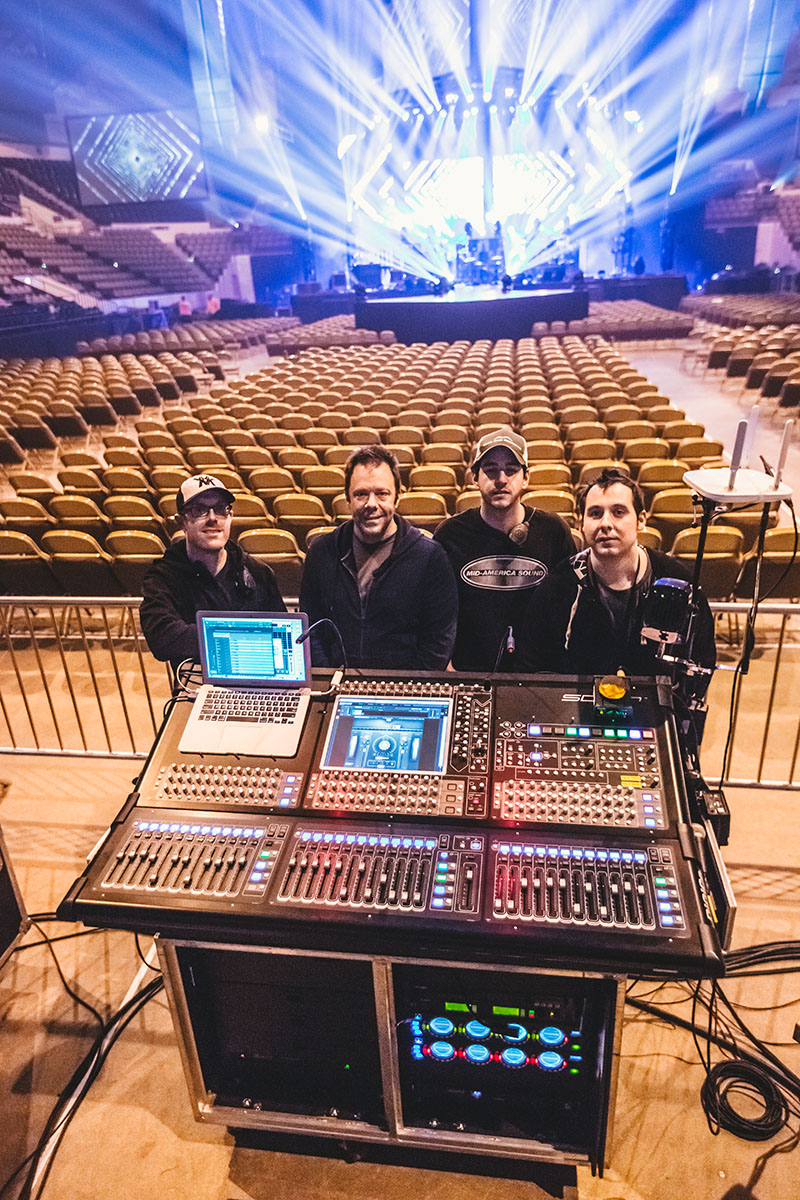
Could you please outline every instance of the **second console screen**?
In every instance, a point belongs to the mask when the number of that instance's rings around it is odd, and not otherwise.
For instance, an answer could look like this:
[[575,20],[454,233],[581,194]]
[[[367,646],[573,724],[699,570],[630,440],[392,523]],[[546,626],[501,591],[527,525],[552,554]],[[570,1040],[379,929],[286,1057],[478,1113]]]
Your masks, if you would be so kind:
[[401,772],[441,773],[445,771],[450,719],[451,701],[391,698],[338,697],[322,757],[322,769],[379,770]]

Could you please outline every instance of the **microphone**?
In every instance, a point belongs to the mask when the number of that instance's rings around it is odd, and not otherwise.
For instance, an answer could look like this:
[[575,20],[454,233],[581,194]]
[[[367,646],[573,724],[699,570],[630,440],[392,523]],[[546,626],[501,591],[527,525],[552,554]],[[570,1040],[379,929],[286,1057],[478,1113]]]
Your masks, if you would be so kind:
[[514,654],[516,645],[512,626],[508,626],[501,639],[498,650],[493,669],[493,673],[497,673],[504,653]]
[[296,640],[296,644],[300,645],[308,639],[313,631],[324,625],[330,626],[334,633],[339,647],[342,663],[342,668],[345,672],[348,667],[347,657],[342,636],[337,626],[334,621],[328,618],[321,618],[311,624]]

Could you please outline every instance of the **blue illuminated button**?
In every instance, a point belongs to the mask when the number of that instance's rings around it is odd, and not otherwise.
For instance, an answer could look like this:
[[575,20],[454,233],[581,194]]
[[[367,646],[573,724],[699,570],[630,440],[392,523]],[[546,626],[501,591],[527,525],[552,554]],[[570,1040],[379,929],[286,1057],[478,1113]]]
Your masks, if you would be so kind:
[[562,1044],[565,1039],[565,1035],[560,1028],[553,1026],[545,1026],[539,1032],[539,1038],[541,1042],[548,1046],[558,1046]]
[[591,731],[589,727],[579,727],[578,732],[579,736],[584,737],[591,737]]
[[541,726],[537,724],[528,724],[528,736],[537,736],[541,734]]
[[503,1051],[501,1056],[502,1060],[507,1066],[518,1067],[525,1065],[527,1061],[527,1057],[523,1051],[516,1047],[509,1047]]
[[453,1033],[455,1027],[453,1022],[448,1017],[436,1017],[429,1021],[429,1029],[435,1034],[441,1037],[446,1037]]
[[562,1056],[554,1051],[550,1050],[541,1053],[536,1060],[538,1064],[542,1069],[552,1071],[560,1069],[564,1064],[564,1060]]
[[490,1056],[490,1050],[484,1045],[479,1043],[477,1044],[471,1044],[466,1047],[465,1056],[471,1063],[482,1064],[489,1060]]
[[487,1037],[491,1032],[490,1028],[478,1020],[470,1020],[465,1027],[465,1031],[470,1038],[481,1039]]
[[431,1044],[430,1049],[431,1056],[441,1061],[445,1061],[453,1057],[455,1052],[452,1044],[447,1041],[440,1040]]
[[524,1026],[514,1023],[509,1023],[505,1036],[505,1040],[511,1042],[520,1042],[526,1039],[528,1032]]
[[629,732],[629,736],[631,739],[640,740],[642,735],[640,730],[636,729],[630,729]]

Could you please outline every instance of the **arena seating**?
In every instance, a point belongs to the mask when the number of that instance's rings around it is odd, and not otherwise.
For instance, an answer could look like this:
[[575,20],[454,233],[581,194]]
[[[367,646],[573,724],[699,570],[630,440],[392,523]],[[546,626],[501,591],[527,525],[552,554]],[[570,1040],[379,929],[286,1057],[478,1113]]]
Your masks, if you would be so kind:
[[[448,514],[480,501],[465,469],[476,439],[501,424],[510,423],[528,440],[531,469],[526,501],[576,522],[574,489],[609,461],[640,477],[649,503],[647,543],[668,545],[693,519],[692,497],[681,481],[687,465],[721,460],[721,446],[675,408],[605,338],[565,336],[495,342],[310,346],[243,377],[209,383],[202,361],[191,352],[131,353],[0,363],[0,422],[10,440],[26,430],[31,444],[5,463],[8,506],[0,505],[6,537],[0,551],[26,560],[17,587],[33,574],[58,592],[80,576],[74,562],[89,562],[93,578],[109,595],[130,588],[175,532],[175,491],[188,473],[209,469],[235,492],[233,533],[261,557],[279,567],[288,595],[294,597],[307,541],[348,517],[342,466],[355,445],[381,439],[397,453],[404,483],[401,511],[429,533]],[[753,536],[752,514],[743,514],[736,571]],[[240,322],[239,341],[267,338],[262,323]],[[113,534],[148,534],[130,550]],[[181,326],[181,335],[219,323]],[[74,421],[54,433],[56,416]],[[0,575],[8,588],[12,572],[3,566]],[[116,411],[138,402],[140,412]],[[123,552],[136,561],[115,564]],[[81,534],[70,542],[55,535]]]

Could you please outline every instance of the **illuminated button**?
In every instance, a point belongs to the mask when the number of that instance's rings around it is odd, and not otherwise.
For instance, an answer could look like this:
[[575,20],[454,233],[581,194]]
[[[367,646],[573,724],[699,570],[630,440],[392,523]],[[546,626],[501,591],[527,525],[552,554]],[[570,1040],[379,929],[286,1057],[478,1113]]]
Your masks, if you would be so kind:
[[439,1040],[430,1045],[430,1052],[431,1056],[441,1061],[445,1061],[453,1057],[455,1052],[453,1045],[449,1041]]
[[629,738],[635,740],[641,740],[642,734],[640,730],[636,729],[630,729],[629,732]]
[[516,1047],[509,1047],[502,1052],[501,1058],[505,1065],[513,1067],[519,1067],[527,1064],[527,1057],[523,1051]]
[[478,1020],[470,1020],[465,1027],[465,1031],[469,1037],[476,1039],[481,1039],[487,1037],[491,1032],[490,1028]]
[[660,912],[664,913],[668,913],[672,912],[672,903],[669,901],[660,901],[658,905]]
[[565,1034],[560,1028],[553,1026],[545,1026],[539,1032],[539,1038],[541,1042],[548,1046],[559,1046],[565,1041]]
[[586,727],[579,727],[578,731],[578,735],[582,737],[591,737],[591,732],[590,728]]
[[566,736],[577,736],[577,727],[566,727]]
[[652,740],[654,735],[652,730],[642,730],[642,738]]
[[465,1056],[470,1062],[477,1064],[482,1064],[489,1060],[490,1056],[490,1051],[485,1045],[479,1044],[472,1044],[466,1047]]
[[668,890],[663,888],[656,889],[656,894],[657,898],[662,899],[666,899],[670,896]]
[[540,735],[542,731],[542,727],[537,724],[529,724],[528,727],[528,736],[536,736]]
[[623,729],[617,729],[617,738],[622,739],[627,739],[628,735],[628,731]]
[[644,821],[645,827],[654,827],[658,824],[654,817],[646,817]]
[[564,1060],[562,1056],[554,1051],[548,1050],[539,1055],[536,1061],[541,1068],[545,1070],[552,1071],[560,1069],[564,1064]]
[[520,1042],[526,1039],[528,1032],[524,1026],[514,1023],[510,1023],[504,1036],[505,1040],[511,1042]]
[[429,1029],[439,1037],[446,1037],[453,1033],[455,1027],[452,1021],[446,1017],[436,1017],[429,1021]]
[[615,729],[604,729],[603,736],[607,738],[615,738]]
[[661,915],[660,919],[662,926],[670,926],[674,925],[674,917],[666,915]]

